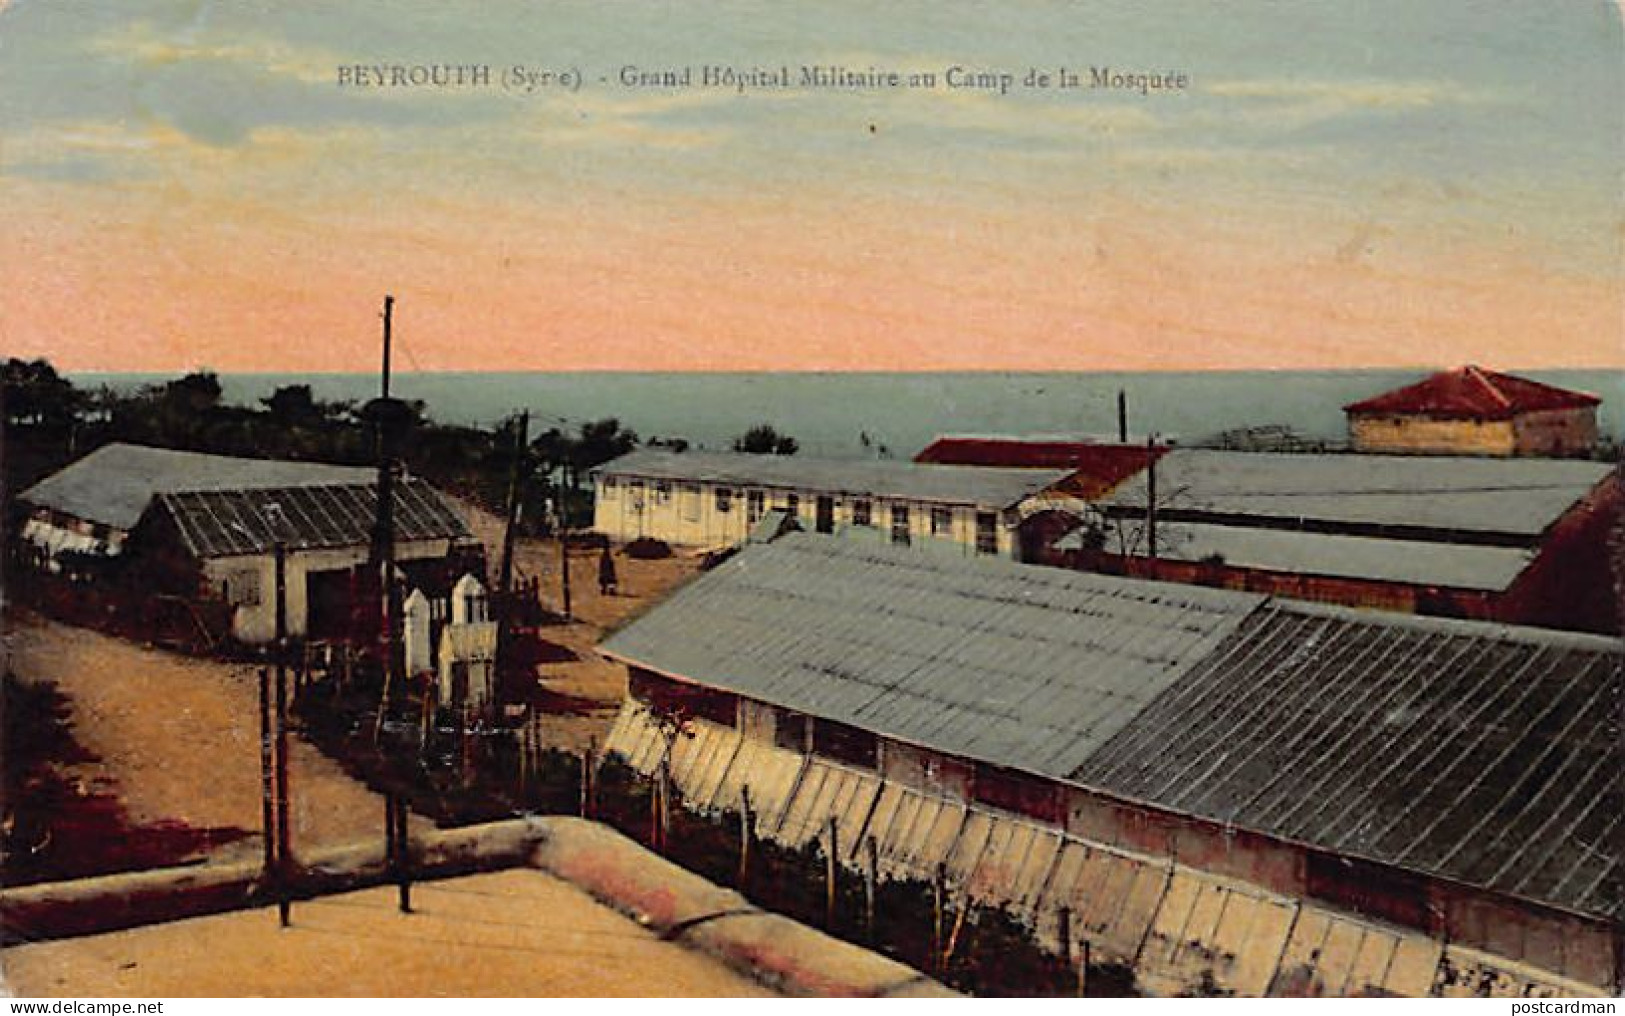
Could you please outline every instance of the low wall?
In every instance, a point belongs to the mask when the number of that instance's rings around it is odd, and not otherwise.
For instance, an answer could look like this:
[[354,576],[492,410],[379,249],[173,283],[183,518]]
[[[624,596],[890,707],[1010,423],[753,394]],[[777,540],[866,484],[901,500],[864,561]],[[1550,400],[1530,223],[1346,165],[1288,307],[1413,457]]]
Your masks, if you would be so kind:
[[[669,862],[605,826],[575,818],[549,817],[512,820],[418,835],[410,843],[413,882],[523,866],[536,867],[574,885],[661,936],[686,945],[781,993],[804,996],[945,997],[955,993],[911,968],[757,908],[735,892],[721,888]],[[266,883],[258,862],[171,868],[20,887],[0,892],[0,924],[7,944],[89,935],[275,903],[275,887]],[[370,843],[327,851],[303,860],[289,894],[297,900],[389,884],[393,879],[380,844]]]

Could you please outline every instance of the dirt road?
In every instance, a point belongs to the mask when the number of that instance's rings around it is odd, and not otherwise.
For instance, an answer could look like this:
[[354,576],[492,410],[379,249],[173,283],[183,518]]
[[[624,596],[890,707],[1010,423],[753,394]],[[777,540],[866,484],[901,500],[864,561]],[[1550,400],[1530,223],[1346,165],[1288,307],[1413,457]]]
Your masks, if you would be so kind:
[[2,960],[9,990],[28,996],[130,997],[261,996],[764,996],[764,989],[706,956],[671,943],[597,903],[576,888],[540,872],[524,869],[416,885],[413,894],[415,913],[405,916],[396,911],[394,889],[369,890],[297,904],[291,928],[279,930],[274,909],[240,912],[7,950]]
[[[566,651],[566,657],[544,665],[541,684],[549,691],[590,702],[596,706],[584,715],[550,715],[542,725],[548,745],[579,752],[594,736],[601,744],[626,691],[625,669],[601,659],[593,649],[608,630],[661,599],[699,571],[700,557],[688,552],[660,560],[637,560],[615,551],[618,591],[607,596],[601,594],[597,584],[599,552],[581,549],[570,554],[572,622],[542,628],[541,637]],[[556,612],[562,612],[562,564],[556,540],[523,539],[516,542],[515,571],[522,578],[539,578],[543,605]],[[476,536],[486,545],[493,577],[499,567],[502,539],[502,520],[466,502],[458,503]]]
[[[256,672],[250,667],[184,657],[26,614],[15,616],[6,635],[10,667],[23,682],[49,682],[70,699],[73,735],[100,760],[73,766],[83,783],[112,789],[135,823],[181,822],[196,828],[237,828],[253,834],[215,850],[217,856],[251,856],[261,850],[258,691]],[[297,735],[289,742],[294,853],[304,846],[345,843],[381,835],[383,802]]]

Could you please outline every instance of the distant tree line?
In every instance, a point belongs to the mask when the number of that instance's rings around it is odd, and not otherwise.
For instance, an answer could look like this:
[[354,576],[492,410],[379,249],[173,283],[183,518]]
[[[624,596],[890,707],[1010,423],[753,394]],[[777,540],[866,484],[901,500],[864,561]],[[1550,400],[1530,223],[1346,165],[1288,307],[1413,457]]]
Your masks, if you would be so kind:
[[[254,406],[227,405],[218,375],[202,370],[126,392],[106,385],[86,390],[59,374],[48,361],[10,358],[0,368],[0,407],[5,425],[4,490],[13,493],[106,443],[123,441],[216,454],[368,465],[375,462],[375,437],[357,402],[318,400],[308,384],[284,384]],[[582,524],[590,512],[589,473],[596,467],[642,445],[682,452],[690,443],[681,437],[652,437],[646,442],[614,417],[529,434],[520,464],[523,517],[534,527],[562,514],[572,524]],[[429,417],[422,402],[413,401],[411,439],[403,443],[403,458],[409,471],[494,510],[504,505],[515,465],[517,416],[487,428],[440,423]],[[786,455],[797,451],[796,440],[763,423],[734,440],[738,451]]]

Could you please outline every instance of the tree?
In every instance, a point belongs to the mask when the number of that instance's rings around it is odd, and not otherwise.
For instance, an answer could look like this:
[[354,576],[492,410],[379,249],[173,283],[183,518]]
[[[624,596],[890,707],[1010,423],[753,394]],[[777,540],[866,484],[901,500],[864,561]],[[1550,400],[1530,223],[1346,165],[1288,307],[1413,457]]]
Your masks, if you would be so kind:
[[735,438],[733,444],[733,451],[750,454],[794,455],[799,450],[799,444],[793,437],[782,435],[770,424],[763,423],[752,427],[743,434]]
[[178,379],[166,383],[162,389],[162,399],[172,409],[191,414],[202,414],[218,407],[222,396],[222,387],[216,374],[211,371],[200,371],[190,373]]
[[308,384],[279,386],[270,397],[261,400],[275,422],[283,426],[307,426],[322,421],[326,408],[317,403]]
[[10,357],[0,372],[0,402],[4,405],[6,422],[12,424],[28,424],[60,427],[71,424],[86,401],[84,393],[79,392],[70,381],[61,377],[50,363],[43,359],[28,361]]
[[609,418],[582,424],[578,437],[569,450],[568,461],[570,469],[572,486],[578,486],[580,476],[602,464],[630,452],[638,443],[638,436],[635,431],[622,428],[618,419]]

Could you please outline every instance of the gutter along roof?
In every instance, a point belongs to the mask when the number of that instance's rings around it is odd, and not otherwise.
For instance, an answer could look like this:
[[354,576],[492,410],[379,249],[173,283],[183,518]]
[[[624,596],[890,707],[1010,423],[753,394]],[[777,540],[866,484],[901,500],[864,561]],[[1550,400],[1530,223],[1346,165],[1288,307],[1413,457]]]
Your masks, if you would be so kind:
[[973,505],[993,509],[1006,509],[1068,478],[1069,470],[995,469],[926,464],[892,460],[839,460],[789,456],[637,450],[598,467],[597,472],[609,476],[837,493],[846,495]]

